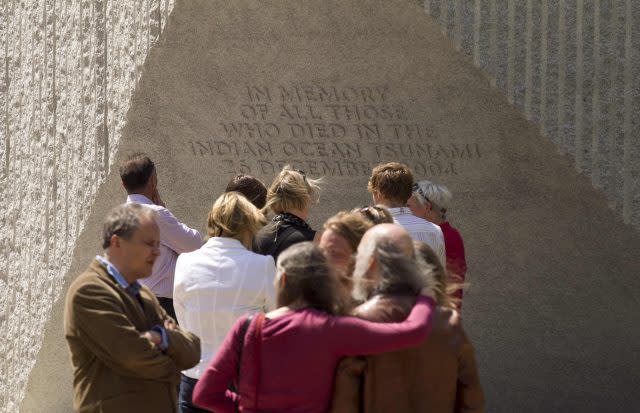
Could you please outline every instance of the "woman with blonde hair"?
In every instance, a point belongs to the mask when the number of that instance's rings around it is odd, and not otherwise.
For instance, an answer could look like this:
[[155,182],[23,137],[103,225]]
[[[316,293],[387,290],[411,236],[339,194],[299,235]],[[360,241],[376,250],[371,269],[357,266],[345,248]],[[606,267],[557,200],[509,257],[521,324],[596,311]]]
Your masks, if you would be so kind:
[[319,245],[335,272],[342,287],[342,292],[346,303],[356,304],[351,301],[351,292],[353,285],[352,275],[355,263],[354,256],[357,250],[359,244],[366,231],[374,225],[358,213],[345,211],[341,211],[327,220],[324,225],[324,230],[320,238]]
[[265,255],[270,255],[275,259],[288,247],[299,242],[315,240],[316,233],[307,222],[308,215],[312,204],[316,203],[319,197],[319,188],[320,179],[308,179],[303,171],[294,169],[287,165],[276,177],[268,189],[265,209],[270,210],[275,214],[271,221],[258,234],[256,240],[256,252]]
[[181,413],[206,412],[192,405],[192,390],[209,362],[220,348],[225,337],[239,317],[248,311],[253,312],[273,309],[275,301],[275,292],[272,282],[276,270],[273,257],[256,254],[250,251],[255,234],[266,223],[263,214],[248,200],[236,191],[222,194],[215,202],[209,214],[207,223],[209,239],[200,249],[179,256],[176,265],[174,287],[174,300],[177,317],[181,325],[201,338],[202,357],[199,364],[183,373],[181,379],[179,405]]

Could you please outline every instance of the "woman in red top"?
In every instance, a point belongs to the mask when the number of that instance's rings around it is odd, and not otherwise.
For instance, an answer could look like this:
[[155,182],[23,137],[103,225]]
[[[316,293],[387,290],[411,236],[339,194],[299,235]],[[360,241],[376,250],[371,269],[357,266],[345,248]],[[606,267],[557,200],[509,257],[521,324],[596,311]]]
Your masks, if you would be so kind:
[[[408,206],[411,210],[413,215],[422,218],[440,226],[443,233],[447,263],[443,263],[452,277],[451,282],[456,284],[460,284],[464,283],[467,267],[463,240],[458,230],[453,227],[447,222],[446,213],[447,209],[452,197],[451,192],[444,186],[436,184],[426,180],[414,184],[412,197],[408,200]],[[462,289],[459,289],[452,295],[459,300],[458,305],[460,311],[462,304],[462,298],[463,294]]]
[[[345,356],[393,351],[416,345],[424,340],[431,326],[431,316],[434,306],[433,298],[421,295],[407,319],[402,323],[378,324],[351,317],[340,317],[340,304],[335,302],[338,278],[331,272],[322,251],[309,241],[293,245],[281,254],[278,260],[276,282],[278,309],[265,315],[253,317],[245,334],[240,362],[238,366],[241,332],[247,318],[243,317],[237,322],[195,388],[193,400],[195,404],[218,413],[233,413],[238,402],[241,412],[259,413],[275,412],[323,413],[328,410],[332,391],[335,368],[339,359]],[[238,382],[239,394],[226,389],[230,382]]]

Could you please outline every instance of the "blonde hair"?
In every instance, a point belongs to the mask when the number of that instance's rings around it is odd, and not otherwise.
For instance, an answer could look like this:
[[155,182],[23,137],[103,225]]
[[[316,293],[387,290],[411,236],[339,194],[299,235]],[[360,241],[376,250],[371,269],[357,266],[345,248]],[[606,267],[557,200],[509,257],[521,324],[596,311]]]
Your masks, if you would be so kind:
[[350,212],[355,213],[360,215],[374,225],[385,223],[394,223],[393,218],[391,214],[387,208],[381,205],[375,205],[373,206],[367,206],[354,209]]
[[328,230],[329,229],[341,236],[347,241],[354,252],[356,251],[361,240],[365,232],[373,226],[372,222],[364,218],[362,214],[345,211],[341,211],[329,218],[324,224],[324,228]]
[[[221,195],[214,203],[211,210],[208,215],[207,229],[209,237],[224,237],[233,238],[245,243],[248,241],[242,238],[247,235],[252,239],[259,230],[265,225],[266,221],[264,215],[245,197],[237,192],[228,192]],[[244,247],[251,248],[250,243]]]
[[305,210],[309,208],[311,204],[318,202],[321,179],[311,179],[307,178],[304,172],[299,170],[295,170],[287,164],[276,177],[270,186],[267,193],[267,202],[264,209],[270,209],[277,214],[293,210]]

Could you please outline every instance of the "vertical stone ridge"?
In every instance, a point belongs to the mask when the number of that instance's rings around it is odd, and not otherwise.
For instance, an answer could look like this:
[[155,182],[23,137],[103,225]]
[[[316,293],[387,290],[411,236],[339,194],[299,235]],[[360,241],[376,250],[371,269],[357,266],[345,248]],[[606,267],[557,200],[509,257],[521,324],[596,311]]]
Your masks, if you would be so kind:
[[2,181],[2,188],[0,188],[0,193],[2,193],[4,199],[6,195],[3,193],[7,185],[6,179],[9,175],[10,154],[11,146],[9,130],[9,93],[8,95],[10,78],[9,73],[9,64],[10,60],[9,51],[9,33],[8,29],[9,11],[9,2],[5,2],[2,6],[4,19],[0,19],[0,35],[3,41],[0,45],[3,54],[1,62],[4,62],[3,69],[4,75],[2,81],[2,87],[0,90],[0,103],[3,111],[4,137],[3,141],[4,163],[2,170],[3,171],[5,180]]
[[603,80],[601,77],[602,56],[601,51],[601,15],[600,0],[594,0],[593,21],[594,66],[593,77],[593,91],[591,103],[592,108],[593,126],[591,137],[592,168],[591,166],[593,184],[597,188],[602,189],[604,184],[603,177],[606,173],[606,163],[602,161],[606,150],[602,144],[601,127],[602,123],[601,118],[601,91]]
[[540,57],[540,90],[540,115],[539,122],[542,133],[547,134],[547,93],[548,59],[548,35],[549,11],[548,0],[542,0],[541,7],[541,26]]
[[430,0],[423,0],[423,5],[425,13],[430,14],[431,12],[431,7]]
[[498,71],[497,46],[497,7],[496,0],[490,0],[490,31],[489,35],[490,51],[490,73],[491,83],[494,88],[497,84]]
[[619,159],[621,154],[619,141],[622,134],[620,124],[624,122],[619,117],[618,108],[621,102],[619,97],[624,93],[624,87],[620,68],[624,66],[623,57],[624,51],[620,52],[619,42],[624,42],[624,35],[621,36],[621,32],[624,28],[620,25],[620,5],[618,0],[613,0],[611,7],[611,50],[610,69],[609,76],[611,83],[609,90],[609,150],[609,158],[608,162],[611,168],[608,193],[610,194],[610,199],[612,207],[621,211],[622,205],[621,184],[621,170]]
[[525,77],[525,93],[524,112],[527,119],[531,120],[532,116],[532,106],[533,84],[533,4],[532,0],[527,0],[526,13],[526,27],[525,46],[526,50]]
[[516,11],[514,2],[510,1],[508,4],[508,23],[507,58],[507,88],[506,92],[508,101],[513,104],[515,96],[515,50],[516,46],[515,35],[515,27]]
[[625,36],[624,79],[625,90],[624,101],[624,122],[623,171],[623,216],[626,223],[631,223],[637,212],[634,215],[634,199],[640,195],[634,193],[634,189],[638,191],[639,168],[637,164],[640,160],[637,141],[640,136],[633,136],[633,96],[630,92],[637,86],[637,82],[634,82],[632,70],[634,59],[633,37],[634,23],[634,19],[632,5],[632,0],[626,0],[625,5]]
[[583,133],[584,109],[583,93],[584,89],[584,40],[583,35],[584,13],[584,0],[577,0],[576,5],[576,85],[575,108],[575,161],[576,167],[579,172],[584,172],[590,169],[587,163],[589,159],[587,152],[590,148],[584,144],[585,137]]
[[441,20],[442,30],[444,34],[448,35],[449,10],[449,0],[442,0],[440,3],[440,18]]
[[481,54],[480,48],[481,26],[482,19],[481,18],[481,0],[474,0],[474,16],[473,39],[473,57],[474,65],[480,66],[481,62],[480,54]]
[[566,71],[567,66],[566,57],[566,27],[565,23],[566,19],[566,13],[565,0],[559,0],[558,27],[558,97],[557,108],[558,114],[557,118],[558,132],[558,137],[557,141],[561,144],[560,151],[566,152],[565,113],[565,97]]

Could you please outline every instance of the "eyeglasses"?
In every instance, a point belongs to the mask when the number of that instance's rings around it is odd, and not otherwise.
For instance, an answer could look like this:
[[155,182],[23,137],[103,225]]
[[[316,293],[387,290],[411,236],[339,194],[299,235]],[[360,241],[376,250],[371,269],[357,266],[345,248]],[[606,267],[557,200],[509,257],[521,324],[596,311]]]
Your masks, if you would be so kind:
[[423,200],[427,202],[432,203],[424,193],[423,191],[417,183],[414,183],[412,189],[413,192],[418,193]]

